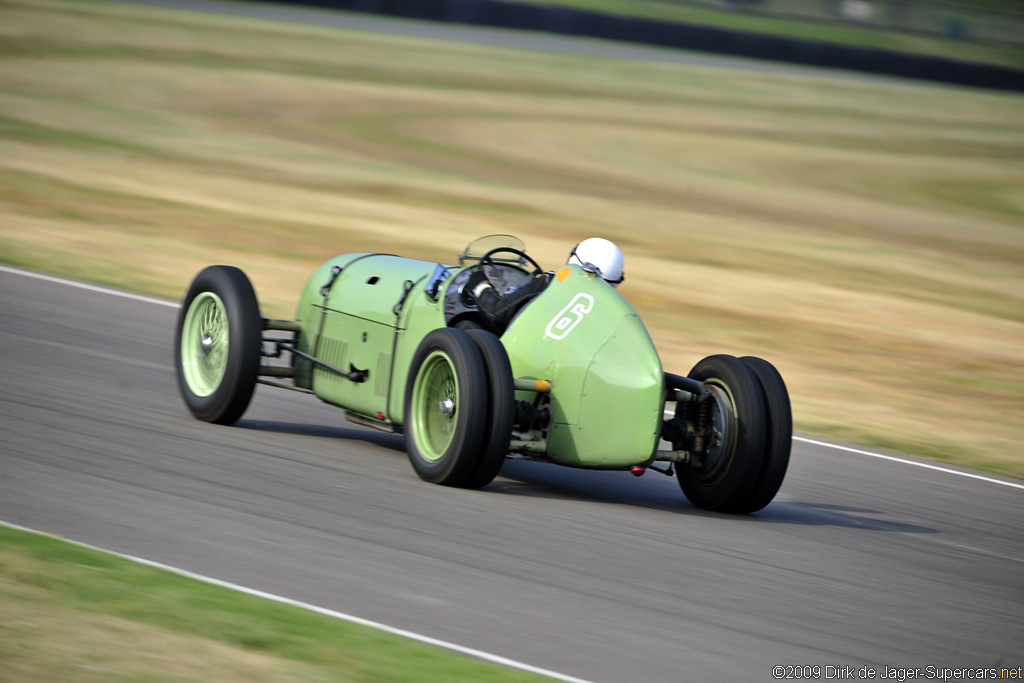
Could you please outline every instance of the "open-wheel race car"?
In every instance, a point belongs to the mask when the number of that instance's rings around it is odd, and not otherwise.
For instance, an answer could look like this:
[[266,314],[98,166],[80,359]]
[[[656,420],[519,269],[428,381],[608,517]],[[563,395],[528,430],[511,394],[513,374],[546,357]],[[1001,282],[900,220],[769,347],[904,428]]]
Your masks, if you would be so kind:
[[[663,371],[660,357],[641,319],[593,262],[571,263],[554,272],[544,272],[515,237],[494,234],[471,242],[453,265],[372,253],[351,253],[328,260],[313,273],[302,292],[294,321],[263,318],[250,279],[238,268],[217,265],[201,270],[187,291],[178,316],[175,350],[178,384],[187,407],[197,419],[220,424],[235,423],[245,412],[257,383],[309,393],[344,410],[349,421],[388,432],[403,433],[410,463],[422,480],[450,486],[474,488],[490,484],[507,458],[529,459],[579,468],[675,473],[686,497],[699,508],[743,514],[761,509],[773,499],[784,478],[790,455],[792,423],[788,391],[777,369],[761,358],[714,355],[699,361],[686,377]],[[538,293],[522,301],[501,330],[490,325],[470,287],[482,281],[501,299],[531,287]]]

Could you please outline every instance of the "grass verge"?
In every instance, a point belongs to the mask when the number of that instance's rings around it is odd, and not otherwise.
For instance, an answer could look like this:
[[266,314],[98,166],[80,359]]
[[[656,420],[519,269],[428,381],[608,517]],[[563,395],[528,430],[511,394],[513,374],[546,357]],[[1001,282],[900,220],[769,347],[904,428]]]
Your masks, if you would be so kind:
[[34,681],[216,681],[220,682],[329,681],[377,682],[464,681],[544,681],[549,679],[484,662],[345,621],[241,593],[52,538],[0,525],[0,660],[3,664],[2,680],[11,683]]
[[81,0],[0,0],[0,261],[177,299],[197,271],[211,263],[237,264],[253,277],[265,314],[289,318],[307,275],[324,260],[349,251],[383,251],[448,262],[473,238],[488,233],[517,233],[542,265],[553,269],[582,238],[599,234],[622,244],[628,278],[621,291],[642,315],[669,371],[682,373],[713,352],[763,356],[778,366],[789,384],[798,430],[1024,478],[1024,286],[1024,97],[936,86],[784,75],[539,53]]

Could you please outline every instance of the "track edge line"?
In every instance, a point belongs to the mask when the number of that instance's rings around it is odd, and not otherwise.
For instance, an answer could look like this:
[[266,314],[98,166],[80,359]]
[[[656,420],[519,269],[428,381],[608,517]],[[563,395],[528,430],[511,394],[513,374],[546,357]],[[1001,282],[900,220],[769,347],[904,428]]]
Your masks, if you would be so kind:
[[[1024,490],[1024,485],[976,474],[882,454],[797,436],[792,436],[793,440],[815,445],[920,467]],[[178,303],[117,290],[12,267],[0,265],[0,272],[4,272],[34,278],[87,290],[175,308],[181,308]],[[576,679],[561,679],[565,680],[578,680]]]
[[534,666],[498,655],[489,653],[355,616],[222,580],[151,560],[114,551],[5,521],[0,519],[0,526],[43,536],[147,566],[166,571],[184,577],[249,595],[310,611],[318,614],[368,627],[411,640],[514,669],[543,676],[568,683],[588,683],[592,682]]
[[8,266],[0,265],[0,272],[8,273],[65,285],[76,288],[159,305],[176,308],[181,308],[179,303],[118,290],[68,279]]
[[993,483],[1020,489],[1024,489],[1024,484],[1012,482],[926,463],[868,451],[812,439],[804,437],[792,436],[793,440],[824,447],[906,464]]

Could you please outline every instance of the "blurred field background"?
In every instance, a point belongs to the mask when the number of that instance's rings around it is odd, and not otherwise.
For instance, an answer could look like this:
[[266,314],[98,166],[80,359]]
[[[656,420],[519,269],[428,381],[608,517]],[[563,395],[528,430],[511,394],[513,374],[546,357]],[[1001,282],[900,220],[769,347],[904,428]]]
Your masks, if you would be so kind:
[[516,0],[537,5],[568,7],[610,14],[654,19],[835,43],[868,48],[1017,67],[1024,66],[1024,4],[1018,0],[625,0]]
[[517,233],[542,265],[553,269],[582,238],[599,234],[619,242],[627,257],[627,280],[620,290],[643,316],[669,370],[684,373],[701,357],[718,352],[762,355],[777,365],[790,385],[798,431],[864,445],[883,447],[1024,478],[1024,100],[1019,96],[894,81],[785,75],[528,52],[82,0],[0,0],[0,261],[178,300],[196,271],[212,262],[239,265],[251,275],[267,315],[290,317],[305,279],[320,262],[342,252],[375,250],[449,262],[471,238],[490,233]]

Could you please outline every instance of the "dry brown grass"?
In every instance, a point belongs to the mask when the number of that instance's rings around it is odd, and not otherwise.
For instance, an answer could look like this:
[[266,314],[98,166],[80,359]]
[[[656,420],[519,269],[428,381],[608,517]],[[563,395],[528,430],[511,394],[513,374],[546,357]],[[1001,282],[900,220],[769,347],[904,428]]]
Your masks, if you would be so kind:
[[450,682],[501,681],[523,683],[548,679],[414,641],[376,629],[253,596],[34,534],[0,526],[0,679],[3,683],[142,681],[292,682],[371,683],[433,680]]
[[791,387],[798,430],[1024,477],[1024,142],[1024,101],[1018,96],[908,84],[846,81],[539,54],[126,6],[44,0],[0,0],[0,260],[177,298],[200,267],[215,262],[238,264],[252,276],[267,313],[289,317],[304,279],[322,260],[347,251],[379,250],[447,261],[471,238],[496,231],[519,234],[542,264],[553,268],[578,239],[597,234],[617,240],[626,252],[628,279],[622,290],[647,321],[668,369],[684,373],[701,356],[719,352],[762,355],[779,366]]
[[[0,623],[2,669],[0,680],[10,683],[47,681],[188,680],[271,682],[330,680],[319,666],[305,666],[294,659],[261,653],[194,633],[149,624],[123,616],[80,609],[65,594],[68,582],[75,581],[79,591],[91,581],[104,581],[107,572],[92,566],[42,561],[17,548],[0,548],[0,604],[3,608]],[[145,600],[145,596],[128,597],[124,600]]]
[[332,680],[331,676],[297,662],[215,642],[207,638],[183,634],[117,617],[79,612],[67,608],[55,600],[41,608],[39,600],[24,603],[5,599],[4,635],[11,640],[4,646],[8,651],[0,679],[7,683],[70,682],[80,683],[119,680],[209,681],[261,683]]

